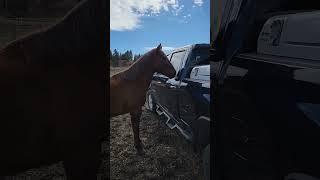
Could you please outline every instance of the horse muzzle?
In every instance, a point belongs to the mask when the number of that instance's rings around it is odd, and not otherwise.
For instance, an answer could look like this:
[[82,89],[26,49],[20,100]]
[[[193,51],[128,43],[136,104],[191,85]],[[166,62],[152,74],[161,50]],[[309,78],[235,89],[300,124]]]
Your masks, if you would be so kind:
[[171,70],[168,77],[170,78],[174,78],[176,76],[176,72],[173,68],[172,72]]

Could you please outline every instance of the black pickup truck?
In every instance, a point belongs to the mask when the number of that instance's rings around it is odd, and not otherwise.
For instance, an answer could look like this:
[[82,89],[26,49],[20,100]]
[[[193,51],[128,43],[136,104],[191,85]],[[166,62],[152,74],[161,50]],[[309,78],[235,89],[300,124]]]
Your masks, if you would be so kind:
[[176,77],[171,79],[161,74],[154,74],[153,78],[146,96],[147,108],[158,114],[166,117],[166,123],[168,127],[172,129],[177,128],[188,141],[193,142],[196,147],[202,149],[208,145],[210,140],[209,134],[210,126],[210,69],[209,54],[210,44],[195,44],[175,49],[167,55],[175,69],[177,73]]
[[319,2],[306,0],[299,3],[286,0],[263,0],[259,1],[247,0],[227,0],[225,1],[213,1],[212,8],[216,9],[212,14],[211,41],[212,45],[211,50],[212,85],[211,89],[212,103],[212,144],[211,149],[213,160],[212,175],[216,180],[227,179],[256,179],[313,180],[320,179],[320,49],[320,10]]

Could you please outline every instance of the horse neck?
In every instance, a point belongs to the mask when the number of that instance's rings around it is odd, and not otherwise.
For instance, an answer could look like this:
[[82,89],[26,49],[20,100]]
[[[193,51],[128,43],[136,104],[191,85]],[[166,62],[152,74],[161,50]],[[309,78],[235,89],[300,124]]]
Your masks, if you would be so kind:
[[62,58],[65,62],[68,57],[91,57],[91,61],[98,60],[94,57],[100,56],[99,57],[106,55],[105,49],[106,43],[106,37],[107,31],[105,11],[101,3],[106,3],[103,1],[95,1],[87,0],[83,1],[70,11],[61,21],[45,30],[33,34],[21,40],[19,44],[23,47],[26,56],[33,56],[29,59],[44,59],[53,58],[57,60]]
[[124,79],[129,80],[134,80],[142,82],[144,82],[148,87],[152,79],[153,73],[154,75],[154,70],[152,62],[153,61],[148,58],[150,58],[150,54],[145,54],[147,55],[143,56],[139,59],[134,64],[130,66],[128,70],[123,73],[124,77]]

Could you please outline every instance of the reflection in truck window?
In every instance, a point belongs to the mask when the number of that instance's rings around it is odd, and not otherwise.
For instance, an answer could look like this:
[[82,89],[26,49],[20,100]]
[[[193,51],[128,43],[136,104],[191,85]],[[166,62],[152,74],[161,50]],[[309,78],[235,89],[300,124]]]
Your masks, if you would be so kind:
[[188,63],[188,66],[192,66],[199,65],[209,64],[209,47],[205,48],[198,48],[193,50],[192,54]]
[[171,59],[171,63],[174,67],[176,71],[177,72],[178,72],[183,58],[184,58],[186,52],[185,51],[181,51],[173,54]]
[[212,4],[213,7],[211,11],[212,15],[211,14],[212,18],[213,16],[211,26],[212,24],[211,30],[212,28],[211,42],[214,41],[220,29],[222,19],[222,15],[223,15],[226,4],[228,0],[222,0],[220,1],[213,1]]

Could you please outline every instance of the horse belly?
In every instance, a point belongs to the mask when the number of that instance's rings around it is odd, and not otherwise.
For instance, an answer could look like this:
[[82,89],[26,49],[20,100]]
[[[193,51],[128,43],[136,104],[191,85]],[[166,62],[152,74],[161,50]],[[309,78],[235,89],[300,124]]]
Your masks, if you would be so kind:
[[10,122],[6,124],[6,129],[1,132],[2,139],[1,141],[2,143],[0,153],[0,175],[11,175],[31,168],[35,168],[43,165],[47,165],[59,161],[55,158],[55,147],[51,137],[48,133],[48,128],[43,126],[42,124],[37,124],[35,125],[26,118],[21,118],[19,119],[10,119]]
[[123,91],[114,89],[110,91],[110,113],[111,117],[127,113],[131,112],[138,109],[139,108],[144,105],[145,99],[145,95],[139,92],[135,92],[133,88],[126,88],[126,91]]

